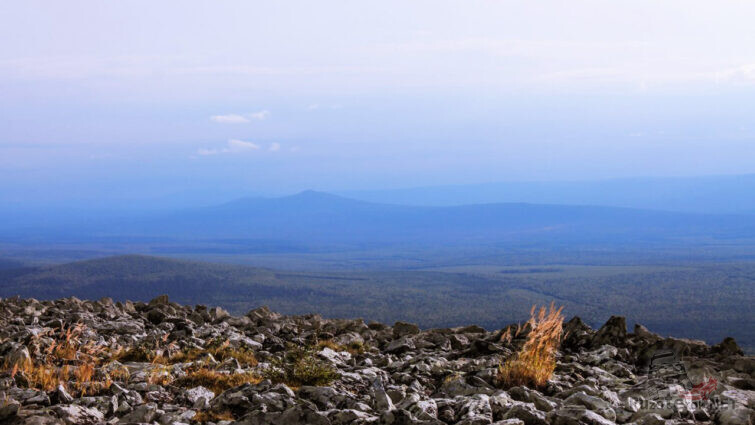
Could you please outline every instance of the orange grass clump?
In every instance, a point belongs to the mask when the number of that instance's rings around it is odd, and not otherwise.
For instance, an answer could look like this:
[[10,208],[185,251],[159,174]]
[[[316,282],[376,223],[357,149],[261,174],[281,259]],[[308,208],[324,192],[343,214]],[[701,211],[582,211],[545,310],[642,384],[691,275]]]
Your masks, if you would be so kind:
[[36,364],[29,358],[14,364],[11,370],[11,377],[14,378],[20,373],[26,381],[29,387],[35,388],[47,391],[55,390],[59,384],[66,382],[68,378],[68,368],[58,368],[52,365],[46,364]]
[[211,390],[217,395],[229,389],[248,383],[256,384],[262,381],[262,378],[255,374],[249,372],[229,374],[223,373],[203,367],[189,372],[186,376],[176,379],[173,384],[178,387],[191,388],[201,385]]
[[214,422],[227,421],[236,421],[233,415],[229,410],[225,410],[220,412],[208,411],[202,411],[198,412],[191,420],[198,423]]
[[[85,329],[83,323],[68,327],[62,327],[57,335],[51,332],[35,337],[30,344],[32,358],[28,358],[12,364],[4,363],[4,368],[10,370],[10,374],[14,379],[18,375],[24,385],[33,388],[49,391],[55,390],[59,385],[67,387],[71,379],[74,388],[82,395],[89,393],[96,393],[108,387],[112,381],[109,376],[102,381],[94,381],[96,368],[102,363],[105,347],[97,346],[94,341],[83,342],[82,336]],[[41,337],[50,335],[52,341],[48,347],[42,347],[43,341]]]
[[556,309],[552,302],[549,308],[541,307],[536,315],[536,306],[533,306],[530,312],[530,318],[524,327],[530,327],[527,339],[521,350],[499,367],[498,380],[504,387],[521,386],[527,386],[535,388],[543,387],[551,377],[556,365],[555,355],[561,339],[563,320],[562,307]]
[[203,349],[191,349],[179,352],[167,358],[165,362],[169,364],[181,363],[193,361],[200,359],[204,355],[209,354],[219,361],[223,361],[232,358],[236,359],[241,366],[255,366],[259,363],[252,349],[244,348],[245,347],[235,348],[230,348],[230,341],[227,340],[220,345],[212,345]]

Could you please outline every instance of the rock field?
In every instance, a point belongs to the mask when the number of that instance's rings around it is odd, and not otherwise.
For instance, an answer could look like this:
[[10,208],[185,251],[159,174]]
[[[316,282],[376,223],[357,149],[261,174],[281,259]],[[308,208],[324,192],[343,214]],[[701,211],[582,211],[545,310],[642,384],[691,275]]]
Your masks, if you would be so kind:
[[555,373],[543,388],[505,387],[499,380],[498,366],[520,349],[527,335],[526,329],[511,339],[502,338],[503,330],[487,331],[477,326],[422,330],[412,324],[397,322],[392,326],[360,320],[325,319],[317,315],[283,316],[263,307],[238,317],[219,308],[181,306],[162,296],[148,302],[83,301],[73,298],[48,301],[29,299],[0,299],[0,424],[257,424],[403,424],[608,425],[613,424],[664,425],[701,423],[752,425],[755,420],[755,357],[744,355],[732,338],[711,347],[699,341],[660,337],[637,324],[629,334],[623,317],[613,317],[599,330],[590,329],[578,317],[565,322]]

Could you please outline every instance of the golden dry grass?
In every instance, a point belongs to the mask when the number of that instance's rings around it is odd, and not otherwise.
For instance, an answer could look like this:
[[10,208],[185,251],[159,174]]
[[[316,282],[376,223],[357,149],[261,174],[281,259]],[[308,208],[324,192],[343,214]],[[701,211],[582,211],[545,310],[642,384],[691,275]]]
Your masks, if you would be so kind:
[[217,395],[228,389],[233,388],[248,383],[255,384],[261,382],[262,378],[255,374],[247,372],[248,373],[228,374],[219,372],[208,368],[203,367],[190,372],[185,376],[177,379],[172,383],[177,387],[192,388],[200,385],[211,390]]
[[316,349],[321,350],[326,347],[336,351],[343,351],[348,352],[352,355],[356,355],[364,353],[366,350],[366,346],[362,343],[355,342],[347,345],[342,345],[336,343],[330,339],[319,341],[316,345]]
[[[210,369],[201,359],[208,354],[221,361],[234,358],[244,367],[256,366],[258,362],[252,350],[245,348],[232,348],[228,341],[213,341],[206,347],[179,351],[175,344],[167,344],[165,340],[147,344],[142,344],[126,349],[109,350],[84,337],[86,329],[82,324],[67,327],[63,327],[59,331],[49,331],[39,335],[28,344],[31,357],[12,364],[6,362],[3,367],[21,385],[53,392],[59,385],[81,396],[96,394],[110,387],[113,382],[126,382],[130,377],[129,369],[117,363],[106,363],[114,360],[152,363],[147,378],[147,383],[162,385],[174,384],[192,387],[201,384],[217,393],[247,383],[258,383],[263,378],[253,373],[241,373],[227,374]],[[198,361],[190,369],[185,377],[175,381],[170,364]]]
[[[38,336],[31,341],[30,345],[32,357],[12,364],[5,363],[4,368],[10,371],[12,377],[29,387],[50,391],[55,389],[60,385],[67,388],[70,386],[81,395],[96,393],[109,387],[112,381],[108,375],[102,380],[94,380],[96,370],[103,360],[105,348],[97,345],[92,341],[83,342],[84,325],[77,324],[69,327],[62,327],[58,333],[50,332]],[[43,346],[42,336],[48,337],[52,340],[47,346]]]
[[[563,307],[556,309],[552,302],[549,308],[541,307],[536,313],[536,306],[531,307],[530,318],[524,327],[529,329],[527,339],[520,351],[499,367],[498,376],[499,383],[505,387],[518,386],[524,385],[533,388],[543,387],[551,377],[556,365],[555,355],[559,345],[562,333],[563,317],[562,313]],[[512,336],[509,332],[503,335],[510,341]]]
[[258,361],[254,353],[251,349],[243,348],[231,348],[228,340],[219,345],[211,346],[204,349],[191,349],[179,352],[167,358],[166,362],[170,364],[189,362],[194,361],[200,358],[204,355],[209,354],[219,361],[223,361],[232,358],[236,359],[241,366],[256,366]]
[[198,412],[192,419],[193,422],[202,423],[210,422],[231,421],[236,421],[233,415],[230,411],[226,410],[221,412],[209,411],[202,411]]
[[68,378],[68,368],[60,368],[47,364],[36,364],[32,359],[28,359],[18,362],[12,365],[6,365],[5,369],[10,369],[11,378],[15,378],[20,374],[22,378],[30,388],[34,388],[49,391],[56,389],[59,384],[67,382]]

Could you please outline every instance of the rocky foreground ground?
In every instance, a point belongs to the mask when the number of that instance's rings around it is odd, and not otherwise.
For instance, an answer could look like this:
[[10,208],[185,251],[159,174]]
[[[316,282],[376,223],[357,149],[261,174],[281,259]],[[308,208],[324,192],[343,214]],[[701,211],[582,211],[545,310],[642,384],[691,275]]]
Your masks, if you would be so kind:
[[238,423],[249,424],[410,424],[603,425],[632,423],[647,425],[687,423],[752,424],[755,417],[755,358],[744,355],[731,338],[713,347],[697,341],[661,337],[638,325],[628,334],[624,318],[614,317],[596,331],[575,318],[564,324],[564,333],[554,375],[543,388],[509,387],[500,382],[497,367],[520,348],[528,334],[526,329],[510,339],[511,330],[486,331],[478,326],[425,330],[400,321],[392,326],[355,320],[324,319],[319,316],[282,316],[262,307],[237,318],[218,308],[180,306],[160,296],[148,303],[115,303],[107,298],[99,301],[11,299],[0,300],[0,423],[15,424],[142,424]]

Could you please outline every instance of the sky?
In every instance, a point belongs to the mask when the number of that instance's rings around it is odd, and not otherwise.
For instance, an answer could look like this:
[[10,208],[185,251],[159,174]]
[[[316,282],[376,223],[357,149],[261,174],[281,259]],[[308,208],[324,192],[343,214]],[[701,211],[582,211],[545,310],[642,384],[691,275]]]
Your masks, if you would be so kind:
[[755,3],[747,1],[442,1],[139,1],[115,2],[70,0],[63,2],[25,0],[0,2],[0,201],[7,205],[97,205],[211,203],[244,195],[289,193],[307,189],[336,191],[506,181],[602,179],[635,176],[683,176],[755,173]]

